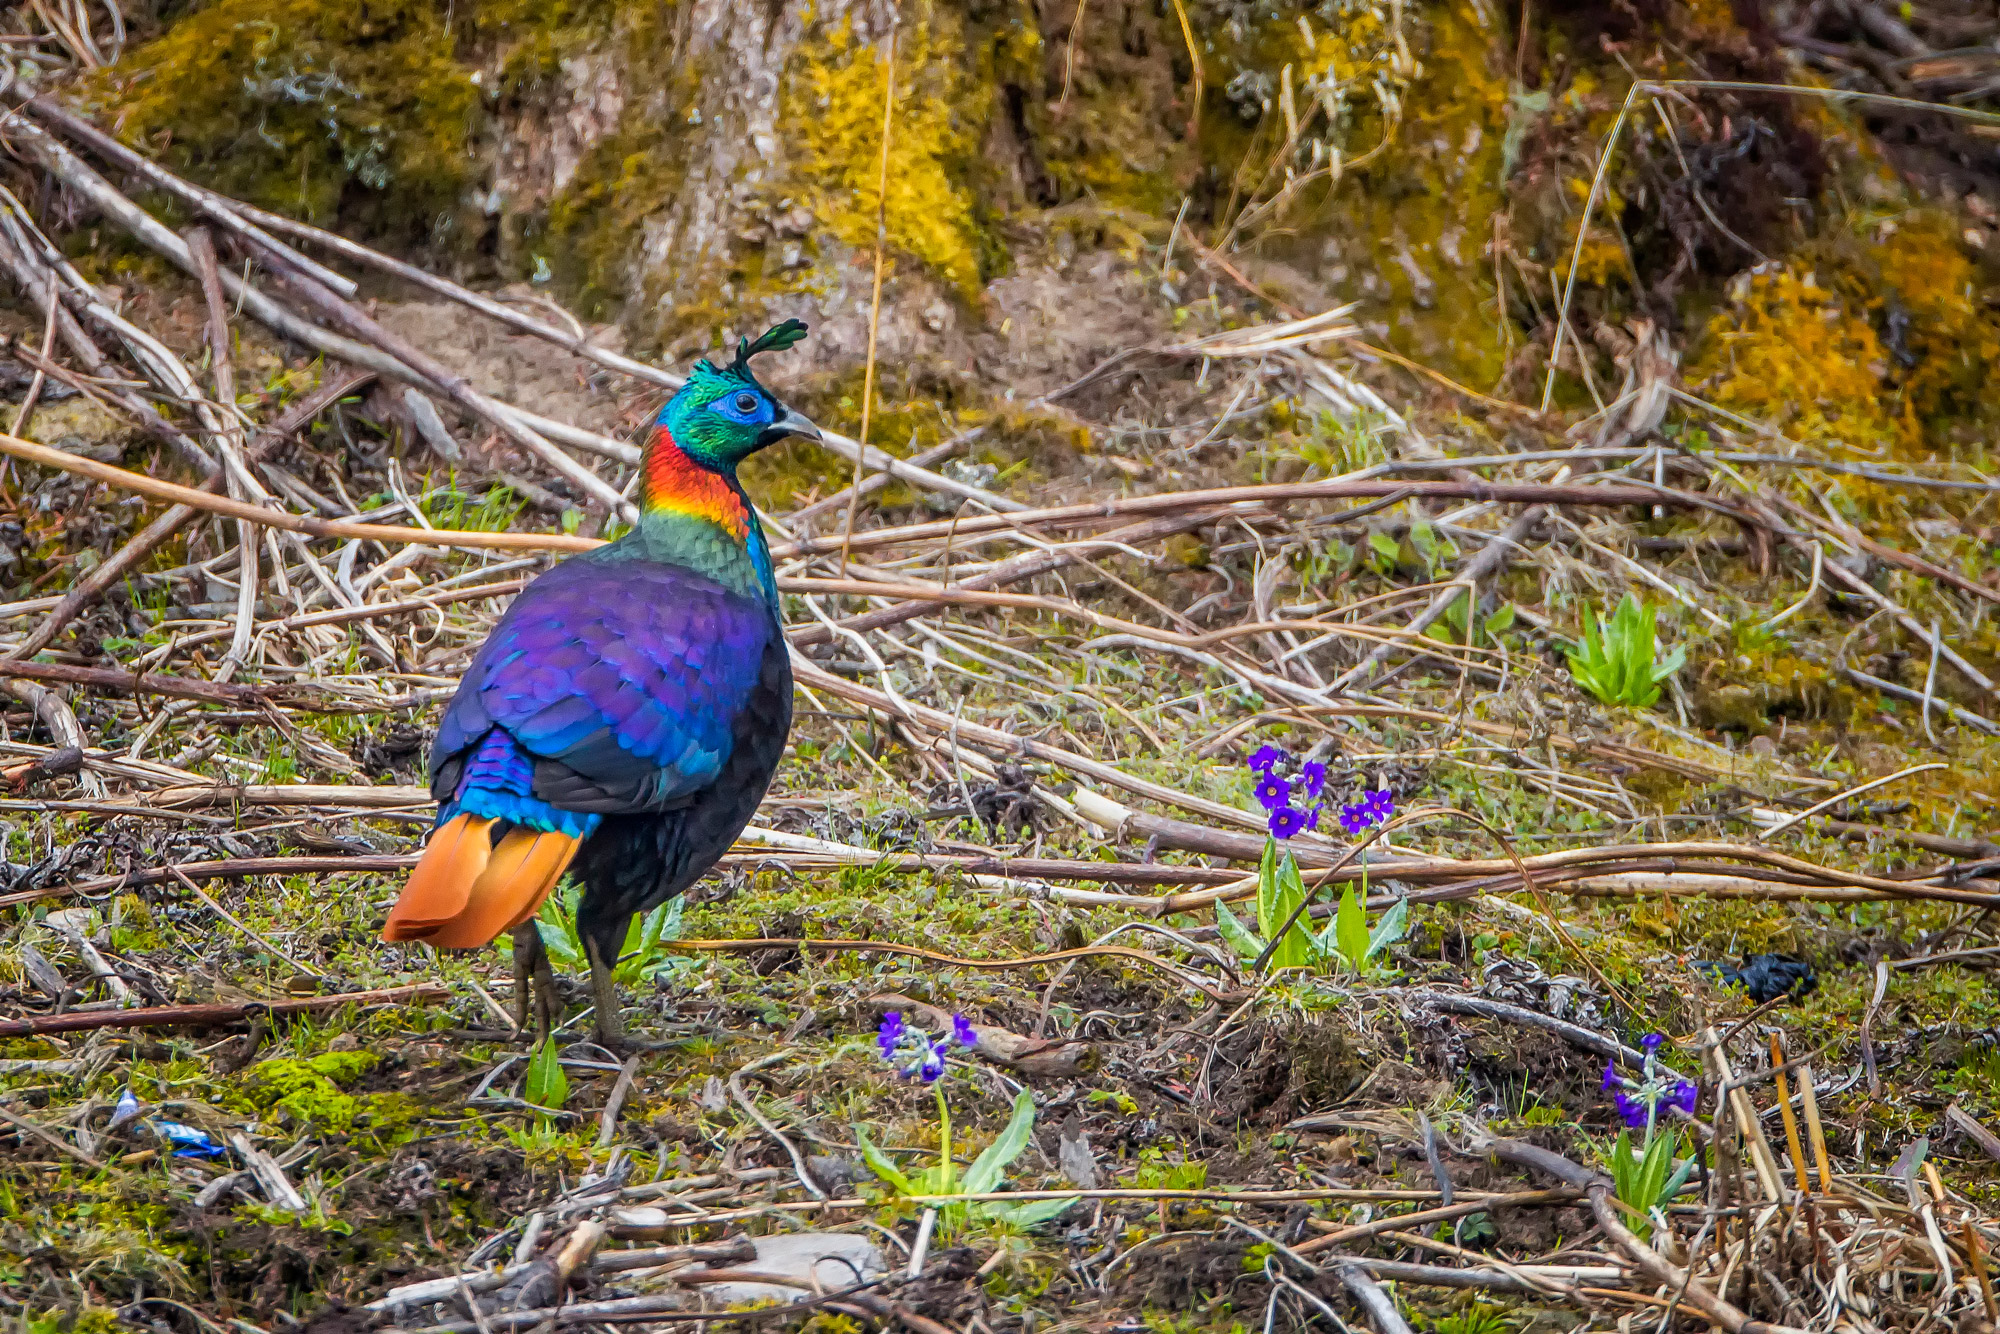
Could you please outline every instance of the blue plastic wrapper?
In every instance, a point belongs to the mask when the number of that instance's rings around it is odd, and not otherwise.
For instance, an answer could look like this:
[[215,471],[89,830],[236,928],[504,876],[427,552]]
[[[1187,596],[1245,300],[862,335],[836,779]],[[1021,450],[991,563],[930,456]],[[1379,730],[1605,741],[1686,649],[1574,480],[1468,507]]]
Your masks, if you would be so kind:
[[174,1156],[213,1159],[225,1156],[226,1150],[208,1134],[196,1128],[179,1123],[163,1120],[156,1120],[151,1123],[156,1133],[172,1147]]

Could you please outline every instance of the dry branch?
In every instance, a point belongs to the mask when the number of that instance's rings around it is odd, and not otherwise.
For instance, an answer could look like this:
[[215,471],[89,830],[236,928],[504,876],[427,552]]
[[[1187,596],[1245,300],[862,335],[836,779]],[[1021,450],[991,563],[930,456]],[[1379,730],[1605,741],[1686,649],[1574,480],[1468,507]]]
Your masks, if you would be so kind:
[[451,988],[429,983],[385,989],[301,998],[296,997],[232,1003],[175,1005],[119,1010],[73,1012],[52,1016],[0,1019],[0,1037],[22,1037],[113,1028],[211,1027],[261,1015],[279,1016],[317,1012],[349,1005],[422,1004],[449,998]]

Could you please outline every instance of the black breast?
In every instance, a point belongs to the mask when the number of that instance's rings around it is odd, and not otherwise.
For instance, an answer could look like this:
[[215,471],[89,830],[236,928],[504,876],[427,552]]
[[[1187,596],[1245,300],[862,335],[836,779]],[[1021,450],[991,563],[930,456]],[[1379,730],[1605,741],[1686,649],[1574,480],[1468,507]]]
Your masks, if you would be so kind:
[[577,918],[580,932],[596,941],[604,958],[616,957],[632,914],[648,911],[684,891],[715,865],[754,815],[783,755],[792,719],[793,686],[787,644],[779,632],[763,651],[758,682],[735,723],[733,748],[717,779],[685,805],[665,812],[607,816],[580,849],[572,871],[585,887]]

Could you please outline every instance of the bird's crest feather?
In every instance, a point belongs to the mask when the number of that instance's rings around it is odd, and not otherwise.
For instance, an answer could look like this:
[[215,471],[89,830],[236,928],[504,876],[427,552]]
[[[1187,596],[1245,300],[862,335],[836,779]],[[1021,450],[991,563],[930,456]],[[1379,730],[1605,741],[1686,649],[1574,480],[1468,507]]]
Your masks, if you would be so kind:
[[749,362],[750,358],[764,352],[788,350],[806,337],[809,329],[805,322],[795,317],[781,322],[766,331],[755,340],[739,339],[736,356],[728,366],[719,370],[706,358],[697,364],[712,373],[727,374],[740,379],[755,381]]

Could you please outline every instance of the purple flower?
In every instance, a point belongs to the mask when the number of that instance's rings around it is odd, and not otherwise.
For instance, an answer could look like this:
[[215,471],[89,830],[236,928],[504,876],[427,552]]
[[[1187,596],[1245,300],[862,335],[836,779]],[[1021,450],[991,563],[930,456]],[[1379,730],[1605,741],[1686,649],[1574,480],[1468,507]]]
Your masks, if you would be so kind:
[[1324,803],[1318,803],[1311,807],[1306,816],[1306,829],[1316,831],[1320,816],[1324,808]]
[[1694,1114],[1698,1098],[1698,1087],[1694,1083],[1682,1081],[1662,1099],[1662,1106],[1674,1108],[1690,1116]]
[[953,1019],[953,1036],[960,1046],[970,1049],[976,1046],[977,1036],[970,1022],[961,1014],[954,1014]]
[[1247,767],[1254,772],[1267,775],[1280,763],[1286,759],[1286,753],[1279,748],[1271,745],[1265,745],[1256,751],[1247,762]]
[[907,1070],[906,1074],[914,1075],[926,1083],[932,1083],[942,1076],[945,1068],[942,1043],[934,1044],[927,1042],[914,1068]]
[[1651,1033],[1641,1039],[1640,1045],[1647,1055],[1654,1055],[1659,1047],[1666,1042],[1665,1035],[1658,1033]]
[[1271,811],[1269,819],[1269,829],[1272,836],[1280,840],[1288,840],[1306,827],[1308,818],[1306,813],[1288,805],[1281,805]]
[[1389,819],[1394,814],[1394,801],[1391,793],[1387,789],[1362,792],[1362,801],[1342,807],[1341,821],[1349,834],[1358,834]]
[[1326,765],[1317,761],[1305,761],[1299,767],[1299,780],[1308,801],[1317,801],[1324,788],[1326,777]]
[[1607,1060],[1601,1087],[1603,1092],[1611,1092],[1618,1089],[1622,1086],[1622,1080],[1617,1073],[1615,1060]]
[[[883,1060],[907,1078],[918,1078],[927,1083],[935,1081],[945,1072],[945,1056],[949,1049],[947,1039],[934,1039],[906,1022],[900,1012],[892,1011],[885,1015],[878,1030],[877,1041]],[[971,1029],[962,1016],[954,1016],[952,1036],[967,1046],[972,1045],[963,1038]]]
[[1617,1111],[1628,1127],[1635,1129],[1644,1129],[1648,1123],[1650,1112],[1649,1104],[1643,1099],[1630,1096],[1621,1090],[1613,1095]]
[[1267,811],[1275,813],[1289,804],[1291,785],[1287,780],[1267,772],[1259,780],[1254,789],[1254,796]]

